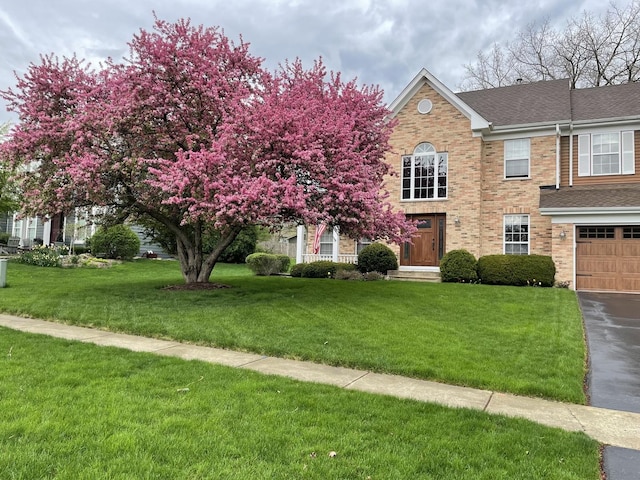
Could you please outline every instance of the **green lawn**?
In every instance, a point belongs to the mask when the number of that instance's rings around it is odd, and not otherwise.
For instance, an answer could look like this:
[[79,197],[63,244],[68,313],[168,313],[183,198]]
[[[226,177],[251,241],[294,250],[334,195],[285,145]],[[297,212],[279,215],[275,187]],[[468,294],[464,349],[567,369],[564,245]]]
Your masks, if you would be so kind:
[[[599,480],[599,444],[580,433],[570,433],[537,425],[528,421],[374,395],[262,375],[254,372],[61,340],[0,328],[0,479],[114,480],[149,479],[410,479],[485,480],[550,479]],[[63,306],[69,299],[52,280],[56,274],[85,279],[86,272],[40,271],[37,275],[54,290],[51,295]],[[16,300],[28,273],[11,265],[12,287],[0,293]],[[180,304],[170,293],[158,294],[143,280],[134,288],[122,288],[122,298],[128,290],[157,299],[167,296]],[[34,288],[34,308],[38,309],[43,293]],[[127,267],[119,272],[124,282],[129,274]],[[82,285],[67,284],[67,288],[84,290]],[[106,317],[107,304],[98,312]]]
[[581,320],[574,292],[561,289],[494,287],[477,285],[392,282],[354,282],[333,280],[251,276],[244,266],[218,265],[211,280],[233,287],[211,291],[168,291],[161,287],[182,283],[178,263],[142,260],[103,270],[42,268],[10,263],[8,270],[9,287],[0,291],[0,309],[7,312],[150,336],[373,370],[527,395],[584,403],[583,387],[585,350]]

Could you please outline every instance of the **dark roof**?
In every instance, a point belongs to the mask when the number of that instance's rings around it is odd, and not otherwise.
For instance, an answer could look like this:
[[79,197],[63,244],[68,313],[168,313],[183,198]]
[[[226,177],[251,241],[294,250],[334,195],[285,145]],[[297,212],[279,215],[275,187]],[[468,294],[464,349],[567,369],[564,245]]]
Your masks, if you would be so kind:
[[621,208],[636,207],[640,208],[640,183],[633,184],[586,185],[581,185],[570,187],[562,187],[557,190],[554,188],[541,188],[540,193],[540,209],[582,208]]
[[634,116],[640,115],[640,83],[629,83],[627,84],[571,90],[572,117],[574,121],[605,119]]
[[495,126],[500,126],[573,121],[591,121],[627,117],[640,117],[640,83],[636,83],[580,89],[570,89],[569,79],[535,82],[475,91],[456,93],[458,97],[470,107]]
[[568,121],[571,117],[571,110],[569,90],[569,79],[545,81],[467,92],[461,92],[456,95],[487,120],[497,126],[504,125],[514,125],[547,122]]

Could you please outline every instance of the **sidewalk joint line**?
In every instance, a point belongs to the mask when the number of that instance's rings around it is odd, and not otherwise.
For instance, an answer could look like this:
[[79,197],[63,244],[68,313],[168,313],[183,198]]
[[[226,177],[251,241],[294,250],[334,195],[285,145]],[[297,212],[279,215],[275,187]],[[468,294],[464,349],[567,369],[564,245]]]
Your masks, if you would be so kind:
[[261,356],[261,358],[254,360],[252,360],[242,364],[240,364],[236,367],[241,368],[256,363],[269,358],[269,356]]
[[493,398],[495,392],[491,391],[488,399],[482,410],[484,412],[486,412],[488,408],[490,403]]
[[371,373],[368,371],[365,372],[363,372],[363,374],[351,381],[344,385],[342,388],[347,388],[354,384],[356,382],[368,375]]

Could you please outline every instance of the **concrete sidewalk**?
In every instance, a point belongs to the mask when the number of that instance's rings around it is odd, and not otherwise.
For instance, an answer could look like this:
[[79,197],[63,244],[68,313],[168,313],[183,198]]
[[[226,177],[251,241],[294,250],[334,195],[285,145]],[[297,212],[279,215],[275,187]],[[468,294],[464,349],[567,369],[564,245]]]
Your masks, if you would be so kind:
[[205,347],[110,332],[0,314],[0,325],[11,329],[100,345],[181,358],[187,360],[197,360],[239,368],[244,368],[270,375],[280,375],[303,381],[334,385],[342,388],[442,404],[451,407],[476,409],[490,413],[525,418],[541,424],[570,431],[582,431],[603,444],[631,449],[640,450],[640,414],[544,400],[402,377],[344,368]]

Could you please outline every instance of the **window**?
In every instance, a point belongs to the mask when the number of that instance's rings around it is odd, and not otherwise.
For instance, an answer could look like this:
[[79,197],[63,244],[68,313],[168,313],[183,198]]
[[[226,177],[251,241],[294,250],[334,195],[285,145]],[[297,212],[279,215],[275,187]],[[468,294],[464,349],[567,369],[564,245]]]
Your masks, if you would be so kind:
[[356,254],[360,254],[363,248],[364,248],[372,243],[370,239],[366,238],[362,238],[357,241],[356,248]]
[[622,131],[620,132],[613,132],[586,134],[578,135],[578,176],[618,175],[623,174],[635,174],[634,131]]
[[623,230],[623,239],[640,239],[640,227],[636,226],[632,227],[624,227]]
[[320,244],[319,255],[333,255],[333,229],[327,228],[322,234],[320,238]]
[[578,237],[581,239],[611,239],[615,238],[615,227],[580,227],[578,231]]
[[412,155],[406,155],[402,157],[402,200],[408,200],[431,199],[445,199],[447,196],[447,184],[448,154],[445,152],[436,152],[435,148],[430,143],[421,143],[415,149]]
[[526,138],[525,139],[507,140],[504,143],[504,160],[505,178],[529,178],[530,174],[530,139]]
[[504,254],[525,255],[529,254],[529,215],[504,215]]

